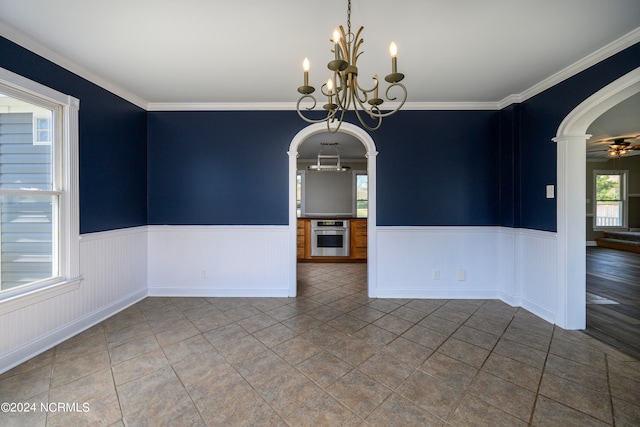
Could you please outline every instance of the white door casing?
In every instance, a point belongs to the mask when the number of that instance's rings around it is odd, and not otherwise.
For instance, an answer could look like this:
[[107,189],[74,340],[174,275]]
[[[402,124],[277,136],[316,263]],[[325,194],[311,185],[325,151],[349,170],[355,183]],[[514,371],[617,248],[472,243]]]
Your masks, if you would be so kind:
[[[368,295],[372,298],[376,297],[376,213],[376,158],[377,154],[375,143],[369,134],[361,128],[349,123],[343,122],[339,132],[348,134],[358,139],[366,148],[368,179],[368,227],[367,231],[368,237],[368,252],[367,256],[368,272]],[[327,131],[326,123],[319,123],[307,126],[295,135],[290,145],[288,153],[289,157],[289,230],[290,251],[289,256],[291,264],[289,279],[289,297],[296,297],[297,254],[296,182],[298,147],[310,136]]]
[[587,129],[597,118],[617,104],[640,92],[640,68],[637,68],[593,94],[568,114],[562,122],[553,141],[557,143],[557,234],[558,248],[557,283],[558,287],[557,302],[557,325],[565,329],[586,329],[586,256],[585,252],[586,232],[586,198],[585,194],[586,182],[585,162],[586,142],[592,136],[586,134]]

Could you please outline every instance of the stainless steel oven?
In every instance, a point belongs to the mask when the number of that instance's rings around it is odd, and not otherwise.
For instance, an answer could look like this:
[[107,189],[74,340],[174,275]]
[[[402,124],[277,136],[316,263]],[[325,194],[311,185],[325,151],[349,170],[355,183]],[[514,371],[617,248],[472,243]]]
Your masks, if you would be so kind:
[[311,256],[349,256],[349,220],[311,220]]

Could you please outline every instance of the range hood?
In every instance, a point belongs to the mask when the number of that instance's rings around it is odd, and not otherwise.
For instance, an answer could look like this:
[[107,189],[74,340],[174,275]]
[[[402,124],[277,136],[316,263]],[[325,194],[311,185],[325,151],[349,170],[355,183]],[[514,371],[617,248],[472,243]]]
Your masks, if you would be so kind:
[[[347,166],[342,166],[338,149],[338,142],[321,142],[319,152],[317,156],[317,164],[308,166],[308,170],[321,171],[334,171],[342,172],[351,170],[351,168]],[[335,150],[335,154],[323,154],[323,149],[328,146],[331,147]]]

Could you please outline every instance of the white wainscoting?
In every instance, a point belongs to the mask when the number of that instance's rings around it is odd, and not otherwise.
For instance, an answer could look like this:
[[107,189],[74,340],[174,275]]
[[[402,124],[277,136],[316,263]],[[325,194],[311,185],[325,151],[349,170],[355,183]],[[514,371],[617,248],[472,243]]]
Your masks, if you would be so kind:
[[3,372],[94,325],[147,296],[147,235],[146,226],[127,229],[81,235],[80,241],[80,272],[82,279],[79,285],[64,293],[55,294],[50,298],[36,298],[33,303],[16,305],[4,310],[0,302],[0,372]]
[[515,306],[520,306],[526,309],[551,323],[558,324],[558,289],[557,268],[558,258],[557,237],[554,233],[523,229],[511,229],[503,228],[500,232],[504,235],[514,235],[514,245],[511,260],[505,256],[503,262],[513,264],[516,273],[515,278],[515,291],[512,295],[513,300],[509,300],[509,294],[505,295],[503,300]]
[[[82,235],[80,247],[82,283],[63,292],[52,292],[50,297],[37,298],[30,304],[0,304],[0,373],[5,371],[105,319],[147,296],[255,296],[288,297],[290,274],[295,268],[295,260],[291,258],[288,226],[150,226]],[[499,227],[378,227],[376,231],[377,246],[375,252],[376,296],[382,298],[497,298],[515,306],[521,306],[552,323],[557,323],[558,304],[557,273],[557,233]],[[459,270],[464,270],[464,280],[458,280]],[[440,277],[434,280],[434,270]]]
[[150,226],[148,240],[148,291],[150,296],[202,296],[215,297],[222,296],[287,297],[289,292],[289,273],[295,266],[295,260],[290,258],[289,226]]
[[[555,233],[499,227],[377,227],[377,287],[374,294],[382,298],[442,298],[446,299],[463,298],[497,298],[515,306],[521,306],[550,322],[555,323],[557,286],[556,268],[557,258],[557,241]],[[465,280],[459,280],[459,274],[463,274]]]

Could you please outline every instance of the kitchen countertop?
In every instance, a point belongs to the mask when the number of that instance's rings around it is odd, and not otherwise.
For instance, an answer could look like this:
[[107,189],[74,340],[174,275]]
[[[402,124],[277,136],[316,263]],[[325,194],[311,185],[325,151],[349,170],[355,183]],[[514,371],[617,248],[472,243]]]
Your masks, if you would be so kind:
[[320,216],[302,216],[297,218],[300,219],[316,219],[320,220],[329,219],[368,219],[366,218],[361,218],[354,216],[329,215],[324,215]]

